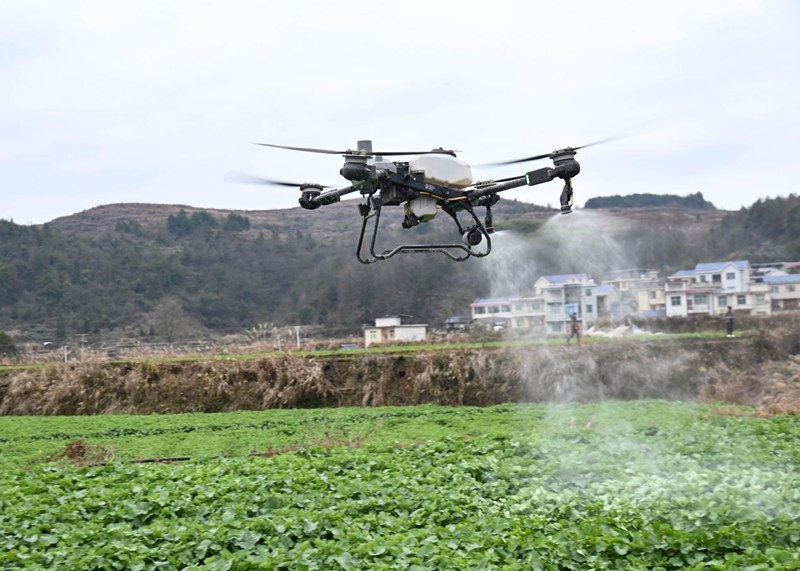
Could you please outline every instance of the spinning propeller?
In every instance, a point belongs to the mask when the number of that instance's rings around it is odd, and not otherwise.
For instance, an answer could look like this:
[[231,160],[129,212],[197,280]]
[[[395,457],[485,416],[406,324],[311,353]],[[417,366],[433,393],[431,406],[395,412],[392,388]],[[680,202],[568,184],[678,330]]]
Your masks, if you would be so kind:
[[225,181],[233,183],[274,186],[280,186],[296,188],[313,187],[321,189],[332,187],[329,185],[322,185],[314,183],[300,183],[276,180],[264,177],[252,175],[236,171],[229,171],[225,177]]
[[296,151],[325,154],[332,154],[348,156],[395,156],[412,155],[435,154],[445,154],[455,156],[455,151],[439,148],[427,151],[372,151],[371,144],[363,148],[359,141],[359,147],[355,150],[350,149],[344,150],[336,150],[289,146],[265,143],[253,143],[257,145]]
[[568,147],[563,149],[555,150],[551,152],[518,159],[489,163],[480,166],[491,167],[515,164],[534,161],[549,158],[556,160],[561,156],[570,154],[574,155],[576,151],[589,147],[613,141],[622,137],[611,137],[595,141],[590,143],[575,147]]

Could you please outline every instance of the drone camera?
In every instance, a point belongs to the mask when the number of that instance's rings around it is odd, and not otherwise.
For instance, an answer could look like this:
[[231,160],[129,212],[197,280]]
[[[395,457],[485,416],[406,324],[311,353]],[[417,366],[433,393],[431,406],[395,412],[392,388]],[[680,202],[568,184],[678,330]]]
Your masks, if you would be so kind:
[[477,227],[473,227],[463,233],[462,237],[464,244],[470,247],[476,246],[481,243],[482,239],[482,234]]

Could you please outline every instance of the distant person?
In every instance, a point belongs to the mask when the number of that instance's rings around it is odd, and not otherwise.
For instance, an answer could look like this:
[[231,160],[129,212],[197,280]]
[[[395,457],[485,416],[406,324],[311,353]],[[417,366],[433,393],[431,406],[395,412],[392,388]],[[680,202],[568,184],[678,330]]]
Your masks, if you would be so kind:
[[728,306],[727,310],[724,316],[726,323],[726,333],[727,337],[734,337],[733,331],[734,329],[734,315],[731,306]]
[[567,343],[569,343],[574,336],[577,340],[578,344],[580,344],[580,327],[578,319],[576,313],[573,312],[571,315],[570,324],[570,334],[567,339]]

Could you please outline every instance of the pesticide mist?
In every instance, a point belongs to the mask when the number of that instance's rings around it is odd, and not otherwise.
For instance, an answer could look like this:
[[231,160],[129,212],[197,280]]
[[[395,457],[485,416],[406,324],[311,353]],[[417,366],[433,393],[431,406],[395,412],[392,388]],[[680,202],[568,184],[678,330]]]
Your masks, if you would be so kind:
[[[665,425],[663,417],[653,418],[653,426],[644,431],[626,415],[619,401],[639,400],[682,401],[695,399],[705,381],[697,354],[677,349],[662,352],[645,343],[633,341],[613,352],[601,343],[570,343],[550,337],[550,342],[535,345],[517,358],[519,378],[525,383],[528,400],[548,403],[539,419],[554,432],[570,426],[576,446],[558,449],[555,478],[546,492],[533,483],[518,499],[522,504],[530,497],[541,499],[542,494],[577,489],[594,498],[604,498],[605,509],[614,511],[621,505],[667,505],[674,498],[683,498],[688,513],[704,514],[706,501],[722,502],[727,510],[743,518],[768,519],[770,511],[780,508],[774,489],[776,473],[764,473],[745,458],[757,452],[748,450],[748,442],[736,442],[737,450],[746,452],[741,456],[726,456],[725,429],[721,426],[716,436],[697,441],[685,438],[685,428]],[[504,231],[497,236],[490,260],[484,265],[491,281],[490,297],[534,296],[534,281],[546,275],[585,274],[599,284],[610,271],[640,268],[634,244],[618,237],[636,235],[627,228],[616,227],[619,221],[598,213],[579,211],[571,215],[551,217],[531,238]],[[701,446],[704,452],[725,457],[725,466],[705,465],[692,456],[693,446]],[[754,491],[729,484],[730,473],[747,474]],[[729,495],[715,493],[705,497],[696,491],[710,486],[727,488]],[[529,441],[534,455],[547,453],[546,446]],[[515,337],[527,335],[510,327],[504,334]],[[676,526],[693,525],[685,521],[676,521]],[[551,311],[545,304],[545,315]]]

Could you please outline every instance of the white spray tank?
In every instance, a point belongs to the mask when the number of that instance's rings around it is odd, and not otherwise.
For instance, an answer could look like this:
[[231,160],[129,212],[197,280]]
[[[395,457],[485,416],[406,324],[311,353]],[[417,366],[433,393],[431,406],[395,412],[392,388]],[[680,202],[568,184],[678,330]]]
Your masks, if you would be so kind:
[[[420,156],[409,161],[409,168],[411,172],[420,172],[424,173],[425,180],[432,183],[459,189],[469,186],[473,181],[470,165],[461,159],[445,153],[434,153]],[[406,215],[412,214],[422,222],[427,222],[434,218],[437,212],[437,200],[431,197],[423,196],[406,203]]]
[[442,153],[433,153],[419,156],[409,162],[409,167],[412,172],[424,171],[426,180],[436,184],[462,189],[472,184],[473,180],[470,165],[457,157]]

